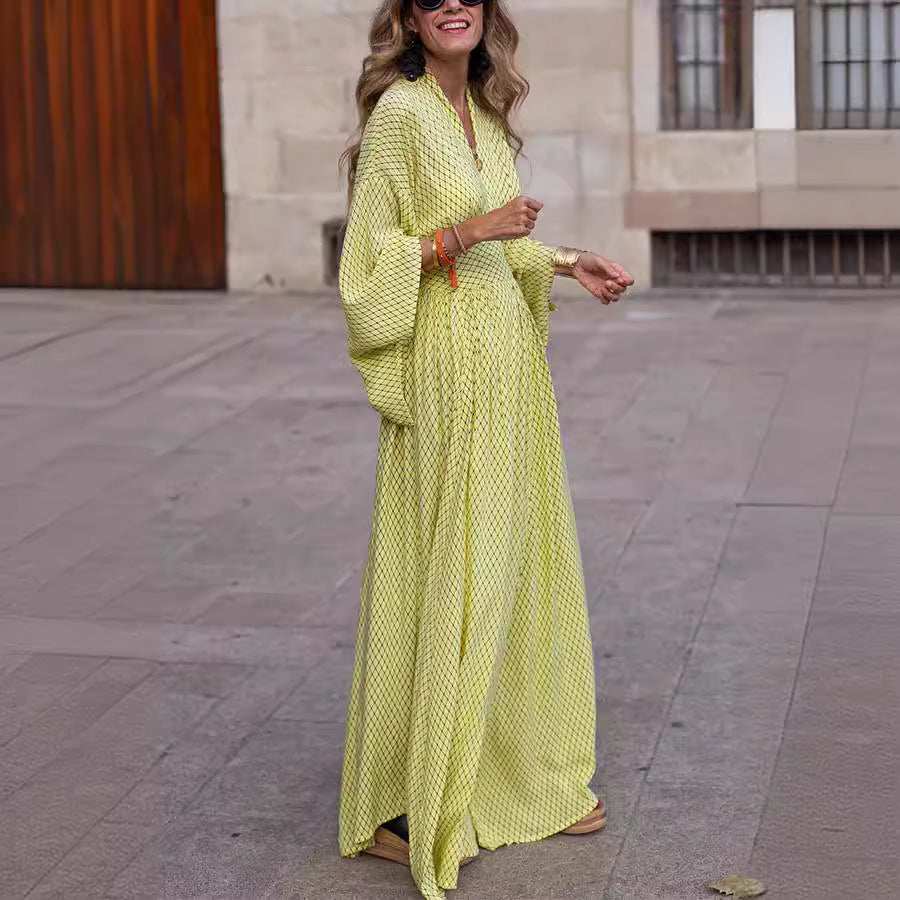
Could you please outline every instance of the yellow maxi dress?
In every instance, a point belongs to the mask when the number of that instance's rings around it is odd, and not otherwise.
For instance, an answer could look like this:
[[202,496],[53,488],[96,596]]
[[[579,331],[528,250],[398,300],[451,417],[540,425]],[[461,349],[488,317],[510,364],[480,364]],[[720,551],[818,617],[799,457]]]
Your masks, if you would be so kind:
[[458,861],[485,848],[540,839],[565,828],[593,809],[598,799],[588,785],[595,768],[595,683],[581,561],[546,351],[553,270],[550,249],[531,239],[481,243],[459,259],[457,290],[451,288],[446,271],[422,273],[419,236],[498,208],[521,193],[514,160],[500,124],[467,94],[483,169],[478,171],[459,118],[430,72],[413,83],[401,77],[383,94],[365,130],[341,264],[340,290],[348,327],[350,357],[361,372],[370,402],[382,415],[374,515],[361,600],[340,797],[339,850],[353,857],[372,844],[377,826],[405,812],[408,816],[412,875],[422,895],[430,900],[457,886]]

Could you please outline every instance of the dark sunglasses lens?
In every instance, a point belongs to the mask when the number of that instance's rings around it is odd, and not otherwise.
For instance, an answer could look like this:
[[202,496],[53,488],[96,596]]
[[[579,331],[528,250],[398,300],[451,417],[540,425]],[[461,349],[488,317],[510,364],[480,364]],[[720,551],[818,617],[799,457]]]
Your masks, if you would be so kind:
[[[433,11],[439,9],[443,4],[445,0],[415,0],[417,6],[426,11]],[[484,0],[462,0],[463,5],[474,7],[482,4]]]

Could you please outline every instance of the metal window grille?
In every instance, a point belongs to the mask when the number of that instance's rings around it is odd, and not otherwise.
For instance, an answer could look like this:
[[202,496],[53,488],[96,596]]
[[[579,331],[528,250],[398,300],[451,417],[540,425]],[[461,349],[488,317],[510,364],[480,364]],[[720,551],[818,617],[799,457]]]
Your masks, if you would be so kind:
[[808,0],[801,7],[800,33],[802,46],[807,45],[811,97],[805,125],[814,128],[900,128],[900,0]]
[[653,283],[658,286],[675,287],[691,286],[730,287],[754,286],[866,288],[900,287],[900,230],[840,230],[772,231],[730,231],[654,232],[652,236]]
[[752,4],[738,0],[661,0],[663,95],[662,122],[666,129],[716,129],[747,128],[751,126],[751,50]]

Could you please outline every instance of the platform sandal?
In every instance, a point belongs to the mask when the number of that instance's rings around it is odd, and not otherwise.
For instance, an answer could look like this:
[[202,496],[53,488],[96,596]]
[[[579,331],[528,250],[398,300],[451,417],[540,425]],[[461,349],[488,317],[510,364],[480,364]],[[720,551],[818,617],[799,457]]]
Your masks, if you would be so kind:
[[[365,848],[362,852],[410,867],[407,817],[405,815],[396,818],[379,827],[374,834],[375,842],[372,846]],[[475,859],[475,857],[465,857],[460,862],[460,866],[466,865]]]
[[604,801],[600,799],[594,809],[572,825],[562,830],[560,833],[578,835],[585,834],[597,831],[603,828],[607,823],[606,807]]

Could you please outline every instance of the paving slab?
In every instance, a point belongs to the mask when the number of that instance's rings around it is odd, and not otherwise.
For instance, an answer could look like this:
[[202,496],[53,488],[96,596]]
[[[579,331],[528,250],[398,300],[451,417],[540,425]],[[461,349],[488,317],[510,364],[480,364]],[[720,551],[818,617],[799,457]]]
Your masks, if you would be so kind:
[[697,781],[678,784],[662,783],[648,785],[630,823],[629,830],[603,894],[596,895],[610,900],[701,900],[709,895],[705,885],[730,872],[744,871],[757,824],[757,808],[754,802],[748,803],[739,791],[706,783],[702,771],[697,770]]
[[719,562],[715,586],[704,616],[698,643],[722,639],[730,644],[743,643],[763,649],[783,641],[799,652],[808,617],[810,602],[817,578],[828,519],[827,509],[801,506],[751,507],[740,508]]
[[786,856],[836,856],[891,861],[900,859],[900,837],[896,828],[884,826],[895,815],[900,801],[897,767],[900,762],[896,738],[833,737],[824,726],[818,733],[790,729],[785,736],[767,808],[757,837],[755,851],[771,855],[776,850]]
[[291,823],[263,818],[185,815],[169,826],[116,876],[106,889],[105,897],[126,900],[148,900],[160,897],[266,897],[287,868],[304,855],[304,847],[315,824],[299,816]]
[[686,641],[693,635],[713,584],[720,555],[735,514],[734,504],[715,502],[696,502],[668,499],[654,503],[635,530],[616,567],[605,581],[604,591],[591,604],[590,614],[596,642],[602,647],[632,638],[676,638]]
[[75,847],[89,829],[125,795],[139,777],[139,772],[130,767],[116,766],[84,759],[68,758],[43,769],[2,804],[3,814],[0,824],[0,844],[4,849],[0,862],[0,876],[6,893],[11,897],[22,897],[69,852]]
[[[336,852],[337,798],[360,588],[372,511],[378,424],[348,358],[341,308],[334,294],[304,296],[0,291],[0,866],[2,897],[153,899],[415,898],[408,870],[373,858],[341,860]],[[607,310],[586,299],[560,298],[549,348],[583,556],[598,686],[596,788],[611,810],[607,829],[587,838],[562,837],[486,852],[460,873],[461,900],[701,900],[708,882],[732,870],[746,871],[767,883],[772,900],[895,898],[900,884],[900,755],[900,577],[900,315],[897,302],[865,297],[830,301],[769,293],[702,297],[647,295]]]
[[588,419],[570,429],[570,443],[574,440],[584,449],[567,461],[572,488],[576,496],[649,502],[657,495],[674,450],[682,438],[694,406],[707,390],[715,371],[713,366],[701,361],[690,359],[651,370],[628,408],[598,435]]
[[0,683],[0,745],[11,739],[25,726],[54,702],[77,688],[78,684],[103,664],[104,660],[101,656],[92,657],[77,654],[29,652],[24,656],[19,649],[20,662],[12,666]]
[[767,872],[768,896],[790,900],[809,900],[863,898],[867,900],[895,900],[900,879],[900,864],[895,860],[877,860],[861,859],[841,854],[814,856],[788,855],[780,848],[770,854],[762,850],[754,854],[753,863],[756,870]]
[[303,677],[304,671],[285,666],[274,667],[258,667],[238,685],[230,696],[218,703],[160,756],[135,786],[106,817],[107,821],[160,827],[186,808],[206,785],[234,755],[243,744],[290,695]]
[[[55,619],[8,614],[0,616],[0,648],[18,651],[91,656],[106,655],[159,660],[212,663],[229,662],[263,664],[274,658],[295,666],[313,666],[331,645],[330,639],[314,629],[207,625],[195,625],[188,628],[174,622]],[[49,690],[37,693],[53,693]]]
[[38,591],[52,579],[98,550],[112,544],[162,511],[168,513],[194,485],[209,477],[216,471],[222,455],[185,450],[178,450],[150,463],[134,475],[104,489],[0,553],[0,607],[9,607]]
[[783,396],[775,413],[755,471],[744,497],[744,502],[829,506],[833,503],[850,439],[865,367],[864,359],[816,356],[799,358],[789,373]]
[[[308,820],[315,810],[321,810],[324,802],[330,809],[339,783],[342,745],[345,731],[343,722],[324,723],[271,719],[242,745],[239,751],[205,787],[189,807],[190,812],[213,817],[251,816],[278,819],[290,822]],[[296,765],[298,758],[303,758],[303,765]]]
[[100,896],[106,896],[112,881],[156,834],[158,829],[146,826],[101,822],[92,828],[73,849],[62,858],[32,890],[28,896],[46,900],[91,900]]
[[[155,670],[157,664],[136,660],[111,659],[101,662],[75,689],[47,707],[37,715],[30,717],[17,734],[3,743],[0,749],[0,770],[3,774],[3,786],[0,790],[0,796],[8,796],[57,756],[65,743],[76,738],[92,725],[138,684]],[[79,657],[90,661],[91,657]]]
[[771,373],[761,373],[747,366],[721,367],[716,373],[707,392],[691,416],[665,477],[662,493],[699,499],[738,501],[743,496],[755,467],[775,409],[784,389],[784,376]]
[[0,391],[0,400],[6,404],[75,407],[90,409],[104,407],[140,391],[141,382],[160,370],[167,368],[214,342],[220,335],[184,329],[171,334],[166,342],[147,342],[145,330],[103,329],[88,329],[49,343],[38,344],[31,351],[3,359],[4,377]]

